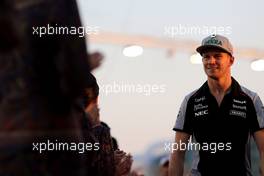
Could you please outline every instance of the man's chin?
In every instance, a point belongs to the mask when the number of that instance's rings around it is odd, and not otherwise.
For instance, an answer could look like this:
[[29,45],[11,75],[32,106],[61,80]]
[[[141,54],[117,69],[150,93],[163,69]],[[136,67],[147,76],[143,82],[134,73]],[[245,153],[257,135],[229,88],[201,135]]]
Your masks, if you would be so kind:
[[208,78],[210,78],[214,80],[218,80],[219,78],[220,77],[214,74],[207,74]]

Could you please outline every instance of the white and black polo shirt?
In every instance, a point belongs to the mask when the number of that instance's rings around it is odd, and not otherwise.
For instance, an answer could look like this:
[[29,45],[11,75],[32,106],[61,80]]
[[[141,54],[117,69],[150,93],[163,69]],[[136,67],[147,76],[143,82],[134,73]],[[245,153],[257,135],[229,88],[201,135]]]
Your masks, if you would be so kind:
[[[207,82],[206,82],[197,90],[186,96],[182,104],[173,130],[177,131],[181,131],[192,135],[192,144],[197,144],[194,153],[194,157],[192,169],[192,175],[212,176],[217,175],[230,176],[251,176],[250,147],[250,138],[253,133],[264,128],[264,108],[259,96],[255,93],[239,85],[239,84],[233,77],[230,91],[225,95],[220,106],[218,104],[214,96],[210,92]],[[187,149],[193,149],[194,145],[191,146]]]

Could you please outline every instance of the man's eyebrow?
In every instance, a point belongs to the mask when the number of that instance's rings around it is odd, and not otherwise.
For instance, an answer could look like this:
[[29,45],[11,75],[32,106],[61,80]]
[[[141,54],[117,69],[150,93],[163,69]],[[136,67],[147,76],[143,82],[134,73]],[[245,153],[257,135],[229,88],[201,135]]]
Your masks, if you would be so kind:
[[222,55],[222,53],[216,53],[213,55]]

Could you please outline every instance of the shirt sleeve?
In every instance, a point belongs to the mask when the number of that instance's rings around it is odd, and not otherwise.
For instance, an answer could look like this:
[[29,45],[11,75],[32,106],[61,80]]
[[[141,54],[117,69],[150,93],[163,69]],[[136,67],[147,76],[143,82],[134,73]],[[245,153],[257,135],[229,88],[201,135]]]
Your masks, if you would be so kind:
[[251,132],[253,133],[262,129],[264,129],[264,107],[262,102],[259,96],[257,95],[256,95],[253,100],[254,108],[255,112],[254,113],[256,118],[253,118],[251,122]]
[[192,125],[190,113],[188,106],[188,102],[189,100],[186,96],[182,103],[177,116],[175,124],[173,130],[175,131],[179,131],[187,133],[191,135],[193,130],[192,129]]

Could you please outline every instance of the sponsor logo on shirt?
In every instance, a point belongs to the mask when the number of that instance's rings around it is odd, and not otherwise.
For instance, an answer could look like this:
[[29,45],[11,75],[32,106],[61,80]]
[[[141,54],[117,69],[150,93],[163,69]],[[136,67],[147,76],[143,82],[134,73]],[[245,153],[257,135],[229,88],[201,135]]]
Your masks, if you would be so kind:
[[233,104],[232,107],[236,109],[245,110],[247,110],[247,108],[244,104],[244,106]]
[[208,114],[208,110],[202,110],[204,111],[195,112],[195,117],[207,115]]
[[204,101],[206,99],[204,95],[203,97],[197,98],[195,98],[195,103],[198,103]]
[[195,105],[194,106],[194,111],[200,110],[203,109],[207,109],[208,107],[208,105],[204,105],[200,103]]
[[234,110],[230,110],[230,115],[237,116],[244,118],[246,118],[246,113],[241,111]]
[[235,103],[242,104],[246,104],[246,100],[239,100],[233,99],[234,104]]

